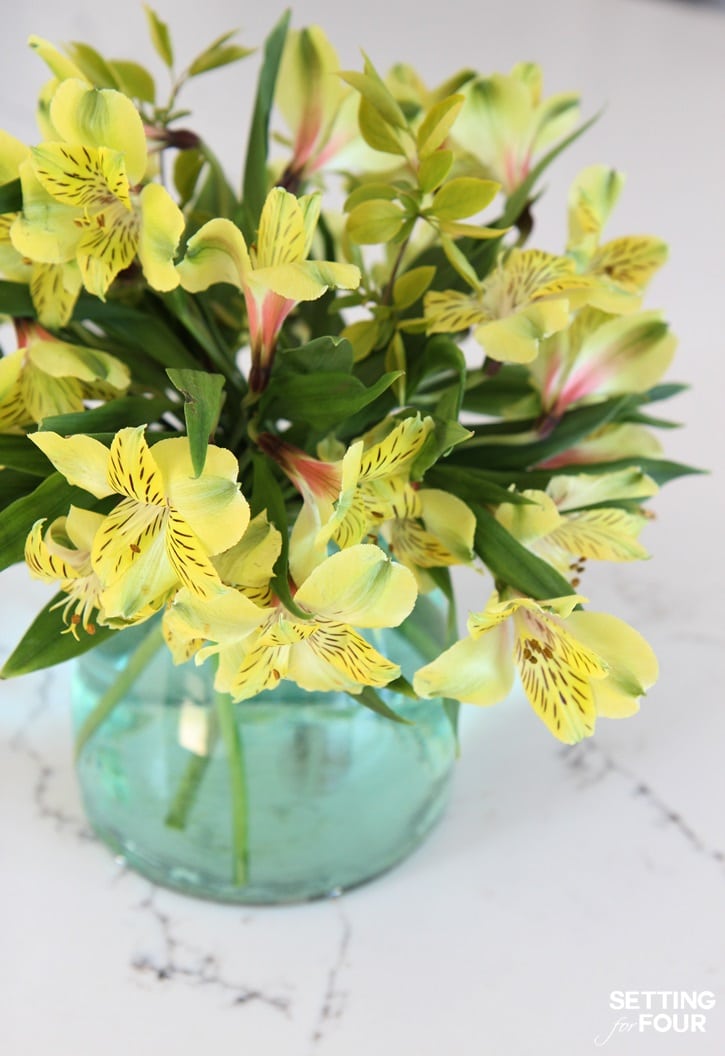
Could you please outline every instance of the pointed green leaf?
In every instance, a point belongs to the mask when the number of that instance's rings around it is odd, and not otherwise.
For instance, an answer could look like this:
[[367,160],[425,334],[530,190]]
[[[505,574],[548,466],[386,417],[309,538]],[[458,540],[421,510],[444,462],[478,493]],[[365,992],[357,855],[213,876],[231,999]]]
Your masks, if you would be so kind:
[[56,665],[81,655],[116,633],[110,628],[98,626],[94,635],[80,633],[77,641],[63,623],[61,609],[56,607],[67,599],[67,595],[59,593],[46,605],[33,621],[0,672],[0,678],[7,679]]
[[376,244],[388,242],[396,236],[400,231],[405,219],[405,215],[402,209],[396,203],[380,199],[363,202],[355,207],[348,216],[347,228],[350,238],[358,244]]
[[144,5],[147,21],[152,43],[157,53],[166,66],[172,68],[174,60],[172,44],[168,25],[162,21],[149,5]]
[[[176,409],[176,405],[166,398],[148,398],[139,396],[117,398],[95,408],[79,412],[47,417],[41,422],[40,429],[46,431],[52,431],[64,436],[80,433],[114,433],[125,427],[153,423],[168,411]],[[48,465],[46,471],[43,475],[47,475]]]
[[404,273],[397,278],[393,287],[393,303],[396,309],[404,310],[410,307],[423,295],[430,285],[435,275],[435,268],[431,266],[424,266],[412,269]]
[[437,150],[443,143],[451,129],[459,113],[464,101],[464,95],[453,95],[436,103],[429,109],[417,131],[417,143],[419,156],[423,158]]
[[365,685],[359,693],[352,694],[348,694],[352,699],[378,714],[399,724],[412,725],[411,720],[404,718],[387,705],[373,687]]
[[477,523],[474,541],[474,549],[497,580],[520,591],[531,598],[542,599],[572,595],[572,585],[546,562],[522,546],[496,519],[487,509],[474,503],[469,503]]
[[494,181],[468,177],[458,177],[441,186],[434,196],[430,213],[441,220],[454,221],[474,216],[490,204],[500,189],[500,185]]
[[66,515],[72,504],[84,508],[90,508],[97,502],[87,491],[70,486],[59,472],[53,473],[29,494],[15,501],[4,510],[0,523],[0,570],[23,560],[25,541],[34,523],[41,518],[46,518],[50,521],[60,516]]
[[247,241],[252,242],[256,236],[257,226],[267,192],[268,131],[277,77],[291,14],[288,9],[283,15],[265,42],[263,63],[260,73],[248,144],[244,173],[242,227]]
[[0,215],[8,213],[13,213],[22,210],[23,206],[21,183],[19,178],[8,182],[0,186]]
[[236,45],[216,45],[205,50],[193,61],[189,68],[189,76],[195,76],[231,64],[247,57],[252,54],[254,49]]
[[201,475],[205,463],[208,444],[217,426],[224,398],[224,376],[203,371],[183,369],[168,369],[167,373],[172,383],[184,396],[184,411],[193,469],[197,478]]
[[452,168],[455,156],[451,150],[437,150],[422,161],[418,169],[418,183],[421,190],[426,193],[432,192],[443,183]]
[[154,79],[148,70],[137,62],[126,60],[109,60],[109,65],[122,91],[131,98],[151,104],[155,102],[156,92]]

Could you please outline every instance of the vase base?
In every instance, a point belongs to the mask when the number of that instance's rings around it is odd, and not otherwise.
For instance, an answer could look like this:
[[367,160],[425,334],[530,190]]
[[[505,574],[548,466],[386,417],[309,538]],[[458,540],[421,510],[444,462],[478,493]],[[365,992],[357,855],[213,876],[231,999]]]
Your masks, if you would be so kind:
[[133,871],[156,885],[188,896],[224,904],[268,906],[273,905],[297,904],[334,898],[368,883],[393,869],[414,852],[437,825],[445,812],[446,796],[439,793],[432,800],[431,807],[415,832],[411,832],[409,841],[368,867],[352,871],[343,867],[334,875],[296,876],[276,876],[261,882],[252,880],[241,885],[226,881],[197,867],[168,862],[136,847],[115,830],[88,817],[94,833],[113,854],[118,864]]

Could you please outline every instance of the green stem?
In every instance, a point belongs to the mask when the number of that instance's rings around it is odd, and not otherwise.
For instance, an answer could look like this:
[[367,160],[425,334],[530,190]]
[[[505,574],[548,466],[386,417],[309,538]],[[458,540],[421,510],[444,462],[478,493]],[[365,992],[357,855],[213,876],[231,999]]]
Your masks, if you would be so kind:
[[75,746],[75,759],[79,759],[86,744],[97,730],[126,695],[142,672],[147,666],[164,643],[161,625],[159,621],[152,628],[131,656],[126,665],[86,717],[77,734]]
[[175,794],[164,821],[165,825],[171,828],[182,830],[186,827],[189,812],[196,798],[197,793],[212,757],[218,734],[217,724],[212,721],[209,726],[209,741],[206,754],[202,755],[191,754]]
[[233,845],[233,882],[240,887],[247,883],[248,867],[248,810],[245,765],[243,747],[239,729],[235,719],[235,707],[230,695],[225,693],[216,693],[215,698],[220,730],[225,746],[229,771]]

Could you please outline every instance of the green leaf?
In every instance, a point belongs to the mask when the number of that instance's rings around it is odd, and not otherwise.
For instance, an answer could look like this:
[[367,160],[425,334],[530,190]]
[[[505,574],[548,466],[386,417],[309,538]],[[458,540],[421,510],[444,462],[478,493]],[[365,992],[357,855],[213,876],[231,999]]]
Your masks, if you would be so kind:
[[353,365],[353,352],[350,342],[343,338],[324,336],[297,347],[278,352],[275,370],[275,377],[281,379],[284,374],[296,375],[334,372],[351,373]]
[[260,73],[248,144],[244,173],[243,192],[244,213],[242,227],[248,242],[254,241],[260,216],[267,192],[267,167],[269,122],[274,99],[276,81],[291,14],[288,9],[283,15],[265,42],[263,63]]
[[174,60],[173,51],[168,25],[162,21],[149,5],[144,5],[152,44],[157,53],[166,66],[172,68]]
[[397,373],[397,377],[393,384],[393,389],[398,403],[403,406],[406,401],[406,353],[405,346],[402,336],[399,332],[395,332],[386,350],[385,365],[385,370]]
[[0,280],[0,314],[15,317],[35,317],[36,313],[30,293],[29,287],[23,283]]
[[176,405],[166,398],[148,398],[140,396],[132,396],[115,399],[90,410],[53,416],[43,419],[40,426],[40,430],[56,432],[64,436],[80,433],[114,433],[127,426],[136,426],[155,422],[166,412],[176,409]]
[[471,436],[471,432],[454,419],[445,420],[434,416],[435,427],[427,436],[411,467],[411,480],[421,480],[429,469],[441,458],[449,454],[453,447],[468,440]]
[[21,181],[17,178],[0,186],[0,215],[8,213],[13,213],[22,210],[23,204]]
[[136,351],[140,348],[144,350],[144,354],[165,367],[196,367],[199,363],[186,346],[152,309],[142,310],[109,300],[105,302],[86,293],[82,293],[76,305],[73,318],[79,321],[93,321],[120,347]]
[[361,203],[369,200],[378,199],[394,200],[398,194],[398,189],[389,183],[373,182],[363,184],[355,189],[349,194],[344,203],[343,210],[348,212]]
[[97,500],[86,491],[70,486],[59,472],[53,473],[29,494],[15,501],[4,510],[0,523],[0,570],[23,560],[25,540],[33,525],[38,519],[45,518],[51,520],[67,514],[71,504],[84,508],[91,508]]
[[247,57],[252,53],[254,49],[236,45],[224,45],[216,44],[211,46],[199,55],[191,64],[189,68],[189,76],[195,76],[231,64]]
[[362,98],[359,105],[358,114],[358,123],[361,135],[367,144],[374,150],[384,153],[405,156],[405,149],[396,130],[389,125],[374,106],[367,99]]
[[155,104],[156,92],[154,79],[148,70],[137,62],[126,60],[109,60],[109,65],[122,91],[131,98],[151,104]]
[[350,212],[347,223],[347,230],[351,239],[358,244],[375,244],[388,242],[396,236],[400,231],[405,219],[405,214],[399,205],[393,202],[382,199],[378,199],[363,202],[357,206]]
[[0,511],[4,510],[14,502],[32,492],[38,484],[37,474],[21,472],[5,467],[0,470]]
[[431,266],[413,268],[396,278],[393,288],[393,303],[396,309],[404,310],[410,307],[423,295],[430,285],[435,275],[435,268]]
[[474,503],[469,503],[477,523],[473,547],[496,579],[528,596],[538,600],[572,595],[573,591],[570,583],[546,562],[523,547],[495,518],[487,509]]
[[436,103],[429,109],[419,127],[416,135],[419,156],[422,158],[435,152],[443,143],[451,129],[463,105],[464,99],[463,95],[453,95]]
[[108,88],[119,90],[121,86],[111,66],[98,51],[89,45],[79,42],[72,42],[65,47],[70,57],[92,84],[97,88]]
[[424,159],[418,169],[418,183],[421,190],[426,193],[434,191],[447,177],[453,165],[454,155],[451,150],[438,150]]
[[456,221],[473,216],[485,208],[494,199],[500,188],[499,184],[493,181],[469,177],[458,177],[442,185],[435,194],[430,209],[431,214],[441,220]]
[[349,374],[333,372],[323,374],[292,376],[278,379],[274,376],[260,402],[260,418],[285,418],[293,422],[302,422],[313,428],[324,432],[334,428],[378,398],[383,392],[391,386],[399,375],[395,372],[383,374],[369,389],[357,378]]
[[0,672],[0,678],[7,679],[59,664],[78,656],[101,643],[115,633],[111,628],[98,626],[94,635],[80,633],[77,641],[62,621],[61,609],[68,596],[59,592],[42,610],[33,621]]
[[274,575],[271,582],[273,590],[287,609],[299,618],[308,619],[310,614],[300,609],[295,603],[290,590],[289,579],[289,527],[290,517],[279,482],[276,478],[268,460],[263,454],[255,452],[253,456],[253,481],[250,499],[250,506],[253,517],[265,510],[269,521],[277,527],[281,536],[281,551],[274,567]]
[[533,399],[537,407],[541,406],[538,394],[532,385],[530,372],[526,367],[505,364],[493,375],[480,374],[478,380],[468,387],[464,393],[462,405],[464,409],[475,413],[500,416],[508,408],[526,399]]
[[198,479],[203,470],[209,441],[217,426],[224,398],[224,376],[203,371],[183,369],[168,369],[167,373],[172,383],[184,396],[184,411],[192,463],[195,475]]
[[348,694],[352,699],[385,718],[389,719],[400,724],[413,725],[412,721],[403,717],[396,712],[385,703],[373,687],[365,685],[359,693],[352,694]]
[[179,205],[183,208],[193,197],[205,160],[203,153],[198,149],[191,149],[178,152],[174,162],[173,175],[174,184],[179,196]]
[[462,468],[447,463],[433,465],[425,474],[425,486],[431,486],[454,494],[465,502],[489,505],[497,505],[501,503],[522,504],[531,504],[520,493],[509,491],[507,486],[491,480],[485,471],[470,467]]
[[390,91],[377,73],[375,69],[366,57],[364,73],[353,71],[343,71],[340,75],[342,79],[356,89],[360,94],[380,116],[387,125],[394,129],[407,129],[407,123],[404,113]]
[[[0,466],[6,467],[42,478],[49,476],[53,469],[48,459],[25,435],[0,435]],[[0,474],[0,487],[4,478]]]

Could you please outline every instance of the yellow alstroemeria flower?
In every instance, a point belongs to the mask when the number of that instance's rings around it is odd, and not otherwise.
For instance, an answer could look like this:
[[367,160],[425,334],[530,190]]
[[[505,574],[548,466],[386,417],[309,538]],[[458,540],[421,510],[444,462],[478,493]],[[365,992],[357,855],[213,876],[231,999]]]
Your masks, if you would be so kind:
[[24,209],[9,229],[13,245],[28,260],[48,264],[77,263],[85,289],[103,299],[116,275],[139,257],[147,282],[157,290],[172,290],[179,282],[172,262],[185,224],[182,214],[166,190],[156,183],[140,187],[146,170],[147,154],[144,126],[132,101],[114,89],[94,89],[81,80],[67,79],[56,88],[50,107],[50,118],[60,140],[41,143],[20,166]]
[[631,459],[662,458],[662,446],[655,434],[644,426],[632,423],[616,423],[603,426],[580,441],[574,446],[537,464],[538,468],[547,469],[569,469],[578,466],[621,461]]
[[206,600],[193,598],[188,590],[179,591],[165,618],[172,621],[176,638],[207,639],[211,644],[197,653],[197,663],[212,655],[219,656],[215,687],[241,701],[276,686],[285,677],[308,691],[340,690],[356,694],[365,686],[383,686],[400,675],[400,668],[380,654],[356,629],[395,627],[410,613],[416,598],[415,580],[408,570],[392,562],[377,546],[362,544],[330,556],[312,572],[295,594],[295,603],[309,618],[301,619],[278,604],[272,609],[262,610],[239,591],[224,587],[216,597]]
[[287,188],[295,182],[304,182],[313,174],[330,165],[353,142],[360,139],[355,116],[358,97],[339,77],[341,66],[337,53],[322,29],[316,25],[288,33],[275,89],[275,101],[294,136],[292,156],[280,181]]
[[462,88],[466,101],[456,123],[454,137],[483,164],[486,174],[501,183],[506,193],[511,194],[527,176],[538,153],[570,131],[578,119],[578,94],[564,93],[542,100],[542,75],[539,67],[532,63],[520,63],[515,66],[509,75],[496,74],[486,78],[479,78]]
[[126,365],[108,353],[60,341],[36,324],[19,320],[16,324],[20,347],[14,352],[0,359],[0,433],[18,433],[31,423],[40,423],[44,418],[82,410],[86,399],[106,399],[118,396],[125,392],[130,382],[130,375]]
[[352,443],[340,461],[328,462],[318,460],[274,437],[265,435],[258,438],[259,446],[275,459],[303,496],[304,502],[290,535],[290,568],[295,582],[302,583],[325,558],[331,541],[342,549],[359,543],[370,534],[377,534],[385,520],[396,516],[395,503],[408,485],[411,466],[433,426],[433,419],[414,416],[397,423],[383,439],[366,446],[365,438]]
[[399,498],[394,500],[392,506],[394,516],[383,525],[382,531],[392,555],[414,573],[420,593],[430,591],[436,586],[427,569],[469,564],[474,558],[473,544],[476,525],[475,516],[465,503],[456,496],[441,490],[407,485]]
[[423,299],[427,333],[453,333],[470,328],[488,357],[503,362],[528,363],[536,359],[542,339],[568,327],[572,311],[587,301],[592,279],[577,274],[572,260],[538,250],[522,250],[512,249],[496,268],[471,294],[450,290],[428,292]]
[[36,578],[48,583],[59,581],[60,589],[69,597],[58,605],[63,607],[63,618],[73,636],[77,639],[79,626],[88,634],[94,634],[96,628],[92,618],[94,611],[101,607],[102,583],[92,566],[91,555],[94,539],[104,520],[103,515],[71,506],[69,515],[54,520],[43,535],[44,518],[33,525],[25,543],[25,559],[31,574]]
[[[45,264],[28,261],[13,245],[10,232],[19,214],[15,212],[0,215],[0,274],[11,281],[27,284],[40,322],[44,326],[56,329],[66,325],[70,318],[82,285],[81,276],[75,260],[65,264]],[[19,177],[21,164],[27,160],[30,153],[29,148],[6,132],[0,129],[0,184],[5,184]]]
[[298,198],[281,188],[273,188],[268,195],[261,214],[256,245],[249,249],[241,232],[230,220],[219,218],[208,221],[189,241],[184,259],[177,267],[183,289],[197,293],[215,283],[226,282],[236,286],[243,292],[247,309],[252,357],[252,368],[249,381],[251,390],[256,393],[266,388],[279,330],[295,303],[318,299],[330,286],[353,290],[360,282],[360,271],[353,265],[307,259],[320,211],[319,193]]
[[577,177],[569,193],[569,235],[567,251],[575,262],[579,271],[597,279],[588,303],[604,311],[619,314],[638,310],[644,293],[652,277],[667,260],[668,246],[658,238],[647,235],[623,236],[601,245],[600,239],[603,228],[619,196],[624,182],[621,174],[602,165],[595,165],[586,169]]
[[481,705],[493,705],[509,695],[517,669],[525,692],[536,714],[559,740],[571,744],[593,734],[597,715],[618,718],[637,712],[640,698],[657,679],[657,661],[647,642],[623,621],[607,614],[572,611],[583,599],[577,596],[540,601],[519,597],[501,601],[495,591],[484,610],[468,619],[469,636],[453,645],[435,660],[417,672],[413,686],[422,697],[446,697]]
[[530,504],[501,503],[496,509],[496,518],[518,542],[545,560],[570,579],[574,590],[579,586],[579,578],[586,560],[623,562],[645,559],[650,555],[637,539],[648,519],[642,511],[633,512],[617,507],[602,507],[567,512],[560,510],[553,498],[545,492],[527,488],[521,494]]
[[612,396],[646,392],[660,380],[671,364],[676,348],[676,339],[658,311],[638,312],[619,317],[611,317],[594,308],[584,308],[567,330],[554,335],[542,343],[539,356],[532,369],[532,375],[540,390],[544,409],[555,418],[561,416],[571,405],[595,402]]
[[77,435],[64,438],[52,432],[30,433],[30,438],[68,481],[100,499],[116,495],[122,499],[104,519],[95,537],[91,555],[93,568],[104,586],[99,599],[107,619],[134,622],[144,618],[161,605],[173,590],[183,585],[199,597],[207,597],[222,585],[210,557],[226,550],[240,538],[249,523],[249,508],[237,484],[238,464],[230,450],[209,446],[203,474],[194,477],[187,437],[163,439],[151,449],[146,441],[143,426],[118,431],[109,449],[89,436]]

